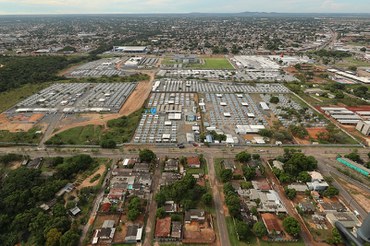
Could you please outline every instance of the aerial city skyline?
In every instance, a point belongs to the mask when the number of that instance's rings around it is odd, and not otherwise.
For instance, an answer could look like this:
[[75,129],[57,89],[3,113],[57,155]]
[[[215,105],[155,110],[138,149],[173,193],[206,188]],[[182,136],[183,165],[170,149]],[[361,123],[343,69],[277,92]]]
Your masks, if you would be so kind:
[[250,0],[233,0],[229,1],[213,0],[182,0],[178,1],[170,0],[144,0],[140,1],[132,0],[91,0],[89,1],[83,0],[0,0],[0,15],[23,14],[80,14],[127,13],[187,13],[191,12],[214,13],[234,13],[247,11],[266,12],[297,13],[370,13],[370,5],[367,0],[314,0],[310,1],[298,0],[277,0],[273,1],[267,0],[256,1]]

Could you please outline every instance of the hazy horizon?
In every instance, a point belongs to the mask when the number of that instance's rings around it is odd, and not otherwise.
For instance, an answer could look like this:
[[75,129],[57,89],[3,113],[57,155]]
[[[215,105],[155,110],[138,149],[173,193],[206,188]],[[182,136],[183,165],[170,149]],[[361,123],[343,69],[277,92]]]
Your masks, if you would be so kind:
[[36,15],[59,14],[174,14],[179,13],[183,14],[190,13],[229,13],[252,12],[258,12],[295,13],[300,13],[305,14],[309,13],[338,14],[370,14],[370,5],[367,0],[314,0],[310,1],[302,0],[276,0],[272,2],[271,0],[261,0],[257,1],[247,0],[228,0],[230,1],[219,0],[143,0],[139,2],[135,0],[57,0],[0,0],[0,15]]

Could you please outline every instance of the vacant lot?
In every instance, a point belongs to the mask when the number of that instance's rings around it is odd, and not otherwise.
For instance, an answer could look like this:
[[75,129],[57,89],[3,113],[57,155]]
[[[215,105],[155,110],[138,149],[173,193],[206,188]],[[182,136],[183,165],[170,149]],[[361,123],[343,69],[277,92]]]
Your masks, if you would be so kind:
[[104,128],[104,126],[98,125],[93,125],[81,126],[66,130],[55,135],[47,141],[47,144],[51,144],[60,145],[64,144],[87,145],[99,145],[101,141],[105,139],[109,139],[113,140],[117,143],[124,143],[130,141],[134,133],[138,123],[140,121],[142,110],[139,110],[128,116],[122,116],[121,118],[108,121],[107,124],[107,128]]

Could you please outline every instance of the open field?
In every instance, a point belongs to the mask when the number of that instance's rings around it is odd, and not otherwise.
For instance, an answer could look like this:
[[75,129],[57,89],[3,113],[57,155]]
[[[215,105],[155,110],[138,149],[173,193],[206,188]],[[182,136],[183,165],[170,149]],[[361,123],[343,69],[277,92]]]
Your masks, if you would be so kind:
[[[234,70],[234,68],[231,64],[226,58],[222,57],[215,57],[201,58],[200,56],[201,63],[183,64],[182,64],[184,68],[201,69],[205,69],[224,70]],[[165,65],[170,65],[181,64],[174,61],[170,58],[166,58],[161,62]]]
[[346,189],[353,197],[366,211],[370,213],[370,193],[366,192],[366,191],[347,182],[343,179],[342,178],[338,178],[338,180]]
[[224,69],[228,69],[226,70],[234,69],[234,68],[226,58],[205,58],[200,60],[204,60],[204,64],[190,64],[189,66],[190,68],[199,69],[217,69],[215,70]]
[[118,119],[114,119],[107,122],[107,127],[103,129],[103,126],[99,125],[91,125],[81,126],[69,129],[55,134],[52,138],[47,141],[48,144],[65,144],[88,145],[99,145],[103,139],[109,139],[113,140],[117,143],[124,143],[130,141],[133,135],[139,121],[141,117],[142,110],[139,110],[127,116],[128,117],[124,116]]
[[47,87],[51,84],[49,83],[42,83],[38,84],[27,84],[15,89],[0,93],[0,112],[2,112],[10,108],[23,99],[24,99]]
[[346,70],[349,66],[364,67],[368,67],[370,66],[370,62],[368,62],[356,59],[352,57],[347,57],[349,58],[345,58],[341,61],[335,64],[337,66],[342,68],[346,68]]
[[35,144],[38,143],[40,140],[42,135],[35,132],[39,131],[39,128],[35,128],[35,127],[27,131],[23,131],[17,132],[16,133],[2,130],[0,130],[0,142],[6,142],[25,143]]

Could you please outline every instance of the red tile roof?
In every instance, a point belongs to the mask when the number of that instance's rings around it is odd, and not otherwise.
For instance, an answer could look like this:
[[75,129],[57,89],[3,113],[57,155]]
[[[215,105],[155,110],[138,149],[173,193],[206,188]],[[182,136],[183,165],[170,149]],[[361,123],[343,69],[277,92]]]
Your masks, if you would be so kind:
[[187,157],[187,164],[190,166],[199,166],[200,164],[200,162],[199,157],[195,156],[197,157]]
[[171,217],[165,217],[167,218],[160,219],[158,218],[156,222],[155,233],[155,237],[158,238],[170,237],[171,233]]
[[265,225],[268,232],[270,233],[273,231],[279,232],[283,231],[283,230],[280,225],[278,221],[278,219],[276,215],[274,214],[268,213],[265,213],[261,214],[262,219]]

